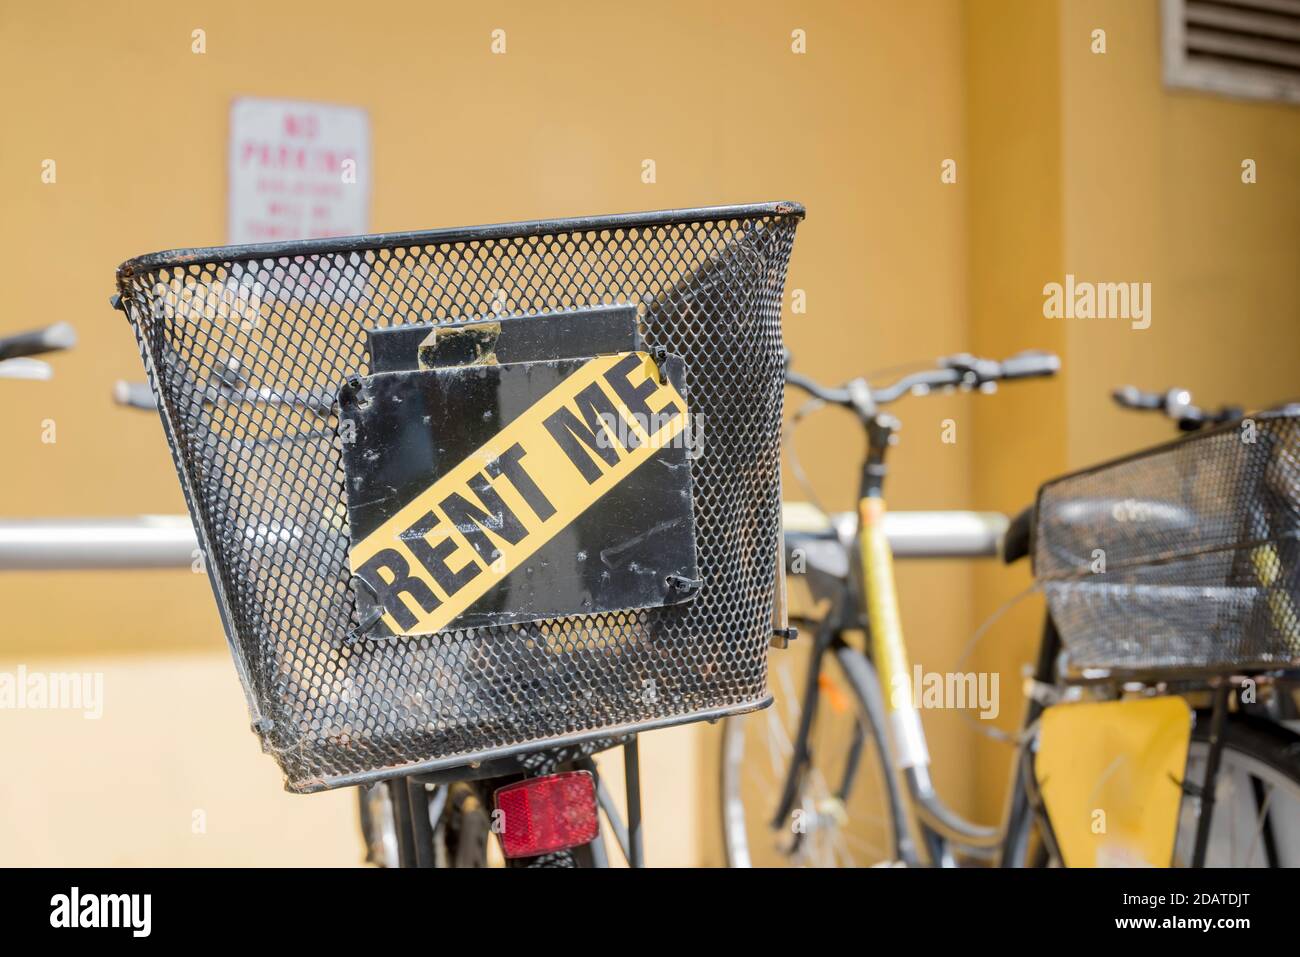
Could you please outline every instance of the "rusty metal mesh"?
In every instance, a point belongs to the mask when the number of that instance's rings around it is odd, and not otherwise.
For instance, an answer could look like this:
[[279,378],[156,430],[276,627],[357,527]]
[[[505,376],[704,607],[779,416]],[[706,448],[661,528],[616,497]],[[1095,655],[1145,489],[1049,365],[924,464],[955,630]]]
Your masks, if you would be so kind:
[[1256,417],[1051,482],[1041,490],[1037,513],[1035,568],[1073,667],[1144,671],[1269,669],[1300,663],[1300,412],[1292,408]]
[[[782,397],[781,301],[788,258],[801,207],[771,204],[246,247],[175,251],[136,258],[118,269],[119,290],[137,338],[204,553],[240,676],[264,747],[280,761],[290,790],[309,791],[546,745],[751,708],[764,700],[779,523],[778,436]],[[637,305],[646,342],[684,357],[690,410],[703,415],[703,447],[691,463],[702,592],[687,605],[472,630],[389,642],[344,642],[356,620],[346,557],[349,540],[334,398],[348,373],[368,374],[367,329],[404,323],[456,321],[618,303]]]

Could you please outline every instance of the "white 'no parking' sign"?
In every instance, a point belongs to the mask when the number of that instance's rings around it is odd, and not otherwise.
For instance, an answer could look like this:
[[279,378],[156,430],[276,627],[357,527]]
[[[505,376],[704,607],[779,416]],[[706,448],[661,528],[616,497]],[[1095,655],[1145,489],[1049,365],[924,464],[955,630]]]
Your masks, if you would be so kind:
[[230,244],[261,243],[368,233],[371,174],[369,121],[366,111],[357,107],[271,99],[241,98],[232,103],[229,148],[228,230]]

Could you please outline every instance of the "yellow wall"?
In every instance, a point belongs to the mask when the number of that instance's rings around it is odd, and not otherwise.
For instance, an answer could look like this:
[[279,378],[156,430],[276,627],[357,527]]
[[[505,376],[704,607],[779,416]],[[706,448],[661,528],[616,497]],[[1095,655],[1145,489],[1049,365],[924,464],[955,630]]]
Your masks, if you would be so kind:
[[[788,284],[807,291],[808,314],[787,316],[787,339],[800,367],[826,380],[967,348],[1002,354],[1032,345],[1060,350],[1069,370],[1062,383],[1029,385],[992,397],[938,398],[906,404],[890,503],[896,507],[1018,507],[1045,474],[1165,435],[1161,425],[1108,411],[1104,391],[1119,382],[1204,384],[1207,400],[1267,401],[1289,391],[1297,348],[1298,131],[1295,110],[1164,92],[1159,86],[1154,2],[1022,0],[608,4],[379,3],[362,23],[355,4],[177,4],[148,0],[123,13],[107,4],[51,2],[0,7],[1,152],[0,331],[67,319],[82,337],[51,383],[3,383],[4,511],[14,515],[130,514],[184,509],[156,418],[111,406],[111,382],[142,375],[124,319],[106,307],[115,264],[143,250],[224,242],[226,120],[231,98],[247,94],[357,104],[370,110],[374,161],[372,228],[386,230],[789,197],[807,204]],[[105,671],[106,714],[98,723],[49,712],[0,712],[11,772],[0,792],[0,863],[352,863],[358,858],[350,793],[289,797],[249,731],[205,578],[183,572],[0,576],[0,665]],[[647,735],[647,845],[652,863],[716,862],[714,728]],[[903,566],[904,618],[919,664],[949,669],[981,614],[1028,581],[1027,575],[949,564]],[[1042,319],[1041,285],[1065,272],[1156,282],[1153,329],[1129,334]],[[1001,746],[976,747],[960,716],[926,714],[940,787],[961,809],[994,809],[1003,781]],[[858,439],[847,420],[828,412],[799,434],[803,460],[832,508],[849,504]],[[1014,720],[1018,664],[1032,656],[1032,608],[988,638],[982,665],[1003,671],[1003,722]],[[1093,22],[1108,29],[1110,52],[1093,58],[1086,45]],[[1239,185],[1240,157],[1259,160],[1260,184]],[[489,32],[507,29],[508,54],[489,53]],[[940,162],[958,160],[957,185],[940,183]],[[41,160],[58,161],[57,184],[40,183]],[[208,810],[208,834],[191,835],[193,810]],[[793,29],[807,30],[808,54],[790,52]],[[958,421],[959,442],[940,442],[943,419]],[[189,52],[194,28],[207,30],[207,53]],[[658,183],[640,182],[644,158],[657,161]],[[40,442],[44,419],[56,421],[57,443]]]
[[[1300,115],[1294,107],[1165,90],[1161,82],[1158,4],[1125,0],[989,3],[972,0],[967,4],[971,57],[970,136],[978,144],[981,129],[998,131],[981,153],[998,166],[997,181],[974,186],[971,222],[972,287],[997,291],[973,295],[970,319],[977,341],[1047,341],[1062,354],[1065,373],[1057,385],[1018,400],[1027,418],[1001,422],[997,443],[981,443],[974,457],[979,504],[1011,509],[1027,499],[1038,479],[1173,438],[1171,425],[1161,418],[1122,412],[1111,404],[1110,389],[1129,383],[1153,390],[1184,385],[1206,404],[1237,403],[1257,408],[1300,396],[1300,262]],[[1139,331],[1120,321],[1042,318],[1042,285],[1070,272],[1080,280],[1152,282],[1151,328]],[[1042,602],[1025,601],[986,640],[981,666],[1003,672],[1003,687],[1035,653]],[[980,808],[987,817],[999,812],[1008,763],[1006,746],[987,743],[980,748]],[[1027,573],[980,571],[977,621],[1030,580]],[[1240,163],[1248,157],[1258,162],[1258,183],[1242,184]],[[1091,53],[1093,30],[1106,30],[1106,53]],[[1019,718],[1020,706],[1003,710],[1004,728]],[[1003,15],[1013,10],[1021,17],[1013,29]]]
[[[1066,160],[1064,254],[1067,267],[1078,275],[1153,281],[1153,320],[1150,329],[1135,332],[1119,324],[1077,323],[1069,327],[1070,377],[1070,461],[1076,465],[1164,439],[1169,433],[1160,421],[1111,413],[1106,389],[1129,381],[1152,389],[1182,384],[1207,404],[1233,402],[1256,408],[1300,396],[1300,176],[1300,114],[1295,107],[1168,91],[1161,89],[1156,5],[1111,0],[1085,5],[1066,3],[1061,21],[1062,92],[1061,135]],[[1086,36],[1096,24],[1108,28],[1110,50],[1104,58],[1089,54]],[[1241,163],[1249,157],[1258,163],[1258,183],[1243,185]],[[1105,381],[1087,373],[1105,369]]]
[[[1059,5],[1032,0],[1003,0],[993,3],[966,3],[966,120],[971,149],[966,190],[970,212],[967,240],[971,296],[967,321],[974,347],[981,355],[1007,355],[1028,347],[1051,350],[1064,358],[1064,381],[1075,374],[1066,352],[1067,329],[1042,317],[1042,285],[1061,275],[1063,263],[1062,145],[1060,140]],[[973,497],[976,507],[1014,514],[1032,502],[1039,481],[1065,469],[1068,432],[1064,390],[1060,379],[1005,386],[998,407],[982,398],[974,403]],[[1035,597],[1015,603],[998,625],[986,634],[967,667],[999,674],[1002,705],[998,719],[987,723],[1007,732],[1018,728],[1023,706],[1019,691],[1022,664],[1033,661],[1043,603]],[[1006,744],[966,731],[963,740],[972,744],[979,785],[978,817],[983,823],[997,820],[1012,753]],[[1026,563],[1009,569],[996,562],[974,567],[975,596],[968,634],[1033,583]]]
[[[45,384],[6,383],[4,510],[13,515],[122,514],[184,510],[156,419],[110,405],[111,382],[142,375],[125,321],[106,306],[116,263],[143,250],[224,242],[226,117],[235,95],[303,98],[362,105],[370,111],[374,158],[373,229],[394,230],[561,215],[790,198],[809,206],[789,284],[808,290],[809,313],[790,320],[790,341],[801,366],[830,379],[963,345],[964,203],[938,184],[938,161],[961,150],[960,20],[956,1],[888,5],[767,3],[565,4],[380,4],[386,11],[359,24],[356,4],[175,4],[134,3],[128,17],[104,3],[9,4],[0,13],[0,82],[8,93],[0,166],[7,229],[0,238],[1,330],[68,319],[82,335],[77,351],[56,359],[57,380]],[[358,857],[348,793],[296,798],[279,793],[275,766],[256,749],[205,578],[182,572],[5,575],[0,600],[11,615],[0,641],[0,667],[105,667],[107,712],[98,724],[29,713],[0,714],[1,740],[19,740],[22,772],[0,791],[0,859],[7,863],[352,862]],[[713,738],[690,729],[646,737],[648,848],[652,862],[689,863],[708,855],[715,815],[694,797],[712,777]],[[967,451],[930,440],[960,400],[944,400],[913,421],[898,494],[900,504],[964,500]],[[903,577],[916,632],[957,643],[968,597],[967,576],[928,568]],[[809,467],[830,472],[825,495],[845,505],[852,476],[825,452],[844,426],[832,416],[806,434]],[[951,786],[969,791],[962,750],[940,742]],[[189,840],[191,810],[211,807],[209,840]],[[490,55],[489,33],[506,28],[508,54]],[[791,53],[791,30],[807,30],[809,54]],[[57,184],[40,183],[40,163],[57,160]],[[190,53],[194,28],[207,30],[207,53]],[[657,184],[639,179],[644,158],[657,160]],[[44,419],[56,420],[57,443],[39,442]],[[950,601],[926,600],[939,587]]]

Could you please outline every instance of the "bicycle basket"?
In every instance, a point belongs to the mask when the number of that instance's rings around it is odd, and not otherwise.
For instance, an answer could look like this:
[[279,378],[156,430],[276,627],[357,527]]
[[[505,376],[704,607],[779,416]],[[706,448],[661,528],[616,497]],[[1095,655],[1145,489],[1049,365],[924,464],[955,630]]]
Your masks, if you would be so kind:
[[1268,670],[1300,663],[1300,407],[1260,415],[1049,482],[1039,493],[1034,564],[1072,668],[1141,672]]
[[[257,731],[286,774],[289,791],[308,792],[764,707],[780,517],[779,444],[783,375],[780,314],[787,263],[802,206],[781,202],[252,246],[173,251],[135,258],[118,268],[118,288],[139,343]],[[369,373],[368,333],[378,327],[552,313],[617,303],[634,305],[644,346],[681,357],[692,414],[704,424],[703,443],[690,460],[700,591],[687,603],[526,623],[494,624],[393,641],[353,641],[358,615],[348,567],[349,534],[336,396],[349,375]]]

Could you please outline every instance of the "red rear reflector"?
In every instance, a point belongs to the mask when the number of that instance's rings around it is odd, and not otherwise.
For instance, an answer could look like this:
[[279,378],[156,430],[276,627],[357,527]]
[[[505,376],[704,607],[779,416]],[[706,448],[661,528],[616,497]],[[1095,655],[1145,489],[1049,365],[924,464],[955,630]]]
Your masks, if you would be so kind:
[[502,788],[495,793],[495,806],[501,813],[499,838],[505,858],[533,857],[582,845],[593,841],[598,833],[597,805],[594,778],[589,771],[574,771],[533,778]]

